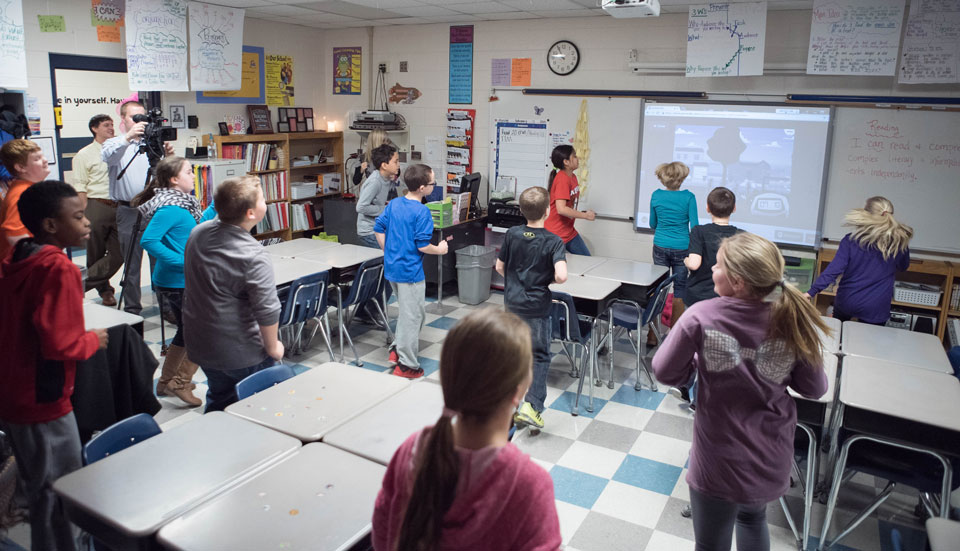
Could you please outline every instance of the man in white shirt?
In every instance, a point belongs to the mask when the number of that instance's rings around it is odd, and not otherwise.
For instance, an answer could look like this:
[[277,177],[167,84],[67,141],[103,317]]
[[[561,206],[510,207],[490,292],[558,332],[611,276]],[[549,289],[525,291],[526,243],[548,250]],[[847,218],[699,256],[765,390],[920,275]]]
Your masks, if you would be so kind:
[[114,124],[112,118],[105,114],[98,114],[90,119],[88,126],[94,137],[94,141],[80,150],[72,159],[73,184],[85,205],[85,214],[91,224],[91,234],[87,244],[87,278],[84,290],[96,289],[101,297],[103,306],[116,306],[117,302],[114,296],[114,290],[109,281],[123,263],[123,256],[118,237],[116,220],[117,202],[110,199],[108,167],[101,159],[102,145],[106,140],[114,137]]

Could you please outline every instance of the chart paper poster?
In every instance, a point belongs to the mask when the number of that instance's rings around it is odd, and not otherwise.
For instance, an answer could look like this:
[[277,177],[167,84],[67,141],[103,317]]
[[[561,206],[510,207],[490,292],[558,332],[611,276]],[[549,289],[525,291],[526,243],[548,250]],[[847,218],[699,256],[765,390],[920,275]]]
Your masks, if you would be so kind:
[[333,95],[360,95],[361,89],[362,51],[361,47],[341,47],[333,49]]
[[126,0],[126,44],[129,87],[133,90],[170,91],[188,91],[187,3],[183,0]]
[[721,3],[689,6],[686,77],[749,76],[763,74],[764,50],[767,3]]
[[910,13],[906,27],[900,65],[899,82],[903,84],[936,83],[960,83],[960,0],[914,0],[910,6]]
[[532,59],[531,58],[513,58],[511,65],[511,86],[531,86]]
[[895,74],[904,10],[905,0],[815,0],[812,16],[811,34],[808,52],[807,74],[884,76]]
[[242,38],[244,14],[244,9],[224,7],[195,2],[190,2],[189,7],[190,81],[192,90],[237,90],[241,88],[242,68]]
[[266,55],[266,103],[270,106],[294,106],[294,82],[293,57],[282,55]]
[[511,78],[511,59],[507,58],[497,58],[491,60],[491,85],[495,87],[500,86],[510,86]]
[[472,104],[472,99],[473,39],[474,31],[473,25],[450,26],[449,73],[448,100],[449,104]]
[[0,0],[0,88],[27,88],[27,77],[25,52],[23,14],[21,0]]

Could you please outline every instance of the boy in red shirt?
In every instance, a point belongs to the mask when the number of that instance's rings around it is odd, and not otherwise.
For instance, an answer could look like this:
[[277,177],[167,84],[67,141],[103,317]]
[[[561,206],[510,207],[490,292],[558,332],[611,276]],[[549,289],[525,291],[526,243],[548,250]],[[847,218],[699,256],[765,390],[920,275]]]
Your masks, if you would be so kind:
[[31,548],[35,550],[75,550],[73,530],[52,490],[52,483],[58,478],[81,467],[79,435],[70,399],[73,392],[76,361],[87,359],[108,343],[106,329],[85,331],[82,310],[83,290],[79,268],[63,253],[63,247],[83,247],[90,234],[90,224],[84,214],[84,205],[73,187],[59,181],[43,181],[24,190],[17,204],[19,217],[34,237],[19,240],[0,266],[0,348],[4,351],[0,361],[0,426],[9,435],[28,501],[31,523]]

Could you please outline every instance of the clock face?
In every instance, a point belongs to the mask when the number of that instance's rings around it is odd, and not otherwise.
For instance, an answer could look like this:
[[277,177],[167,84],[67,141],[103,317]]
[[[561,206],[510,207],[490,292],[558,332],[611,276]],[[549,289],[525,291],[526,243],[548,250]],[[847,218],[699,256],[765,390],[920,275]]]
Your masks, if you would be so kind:
[[573,43],[565,40],[561,40],[552,45],[548,51],[547,58],[549,68],[557,75],[569,75],[576,69],[579,63],[579,51]]

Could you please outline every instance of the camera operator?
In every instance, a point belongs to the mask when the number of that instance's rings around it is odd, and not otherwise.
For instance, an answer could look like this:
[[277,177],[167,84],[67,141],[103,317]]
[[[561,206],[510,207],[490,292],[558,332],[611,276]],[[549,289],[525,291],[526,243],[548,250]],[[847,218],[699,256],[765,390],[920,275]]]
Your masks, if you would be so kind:
[[[150,168],[148,155],[139,152],[143,143],[143,134],[148,125],[145,106],[137,101],[126,101],[120,107],[121,129],[125,134],[106,140],[102,147],[102,160],[108,165],[110,198],[117,202],[117,227],[124,258],[124,276],[122,294],[124,311],[139,315],[142,309],[141,303],[140,280],[142,260],[142,250],[139,243],[139,235],[133,235],[138,218],[138,210],[130,205],[130,201],[144,189]],[[164,155],[173,155],[173,149],[169,143],[164,143]],[[134,117],[141,121],[136,123]]]

